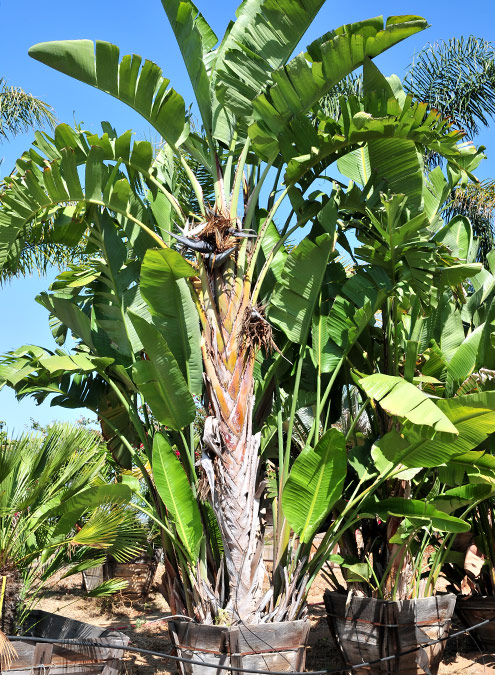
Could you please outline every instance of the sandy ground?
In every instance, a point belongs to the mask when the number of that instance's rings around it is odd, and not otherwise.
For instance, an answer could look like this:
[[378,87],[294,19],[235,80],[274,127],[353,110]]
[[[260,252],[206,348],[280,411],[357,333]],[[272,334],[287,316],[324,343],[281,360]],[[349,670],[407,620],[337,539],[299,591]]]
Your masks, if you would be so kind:
[[[85,597],[80,584],[80,576],[76,575],[73,579],[59,581],[41,602],[40,608],[95,625],[120,630],[128,635],[132,646],[164,652],[170,651],[171,646],[164,618],[169,614],[168,607],[156,586],[162,571],[159,566],[152,591],[146,599],[134,601],[117,596],[110,599],[94,599]],[[310,617],[312,625],[306,663],[306,670],[330,669],[343,665],[328,628],[322,598],[326,583],[318,578],[310,594]],[[482,655],[475,647],[471,638],[463,636],[447,643],[444,660],[440,667],[439,675],[469,674],[474,675],[495,674],[495,655]],[[151,675],[155,673],[176,673],[175,666],[158,657],[127,654],[125,661],[125,675]],[[453,630],[461,628],[454,622]]]

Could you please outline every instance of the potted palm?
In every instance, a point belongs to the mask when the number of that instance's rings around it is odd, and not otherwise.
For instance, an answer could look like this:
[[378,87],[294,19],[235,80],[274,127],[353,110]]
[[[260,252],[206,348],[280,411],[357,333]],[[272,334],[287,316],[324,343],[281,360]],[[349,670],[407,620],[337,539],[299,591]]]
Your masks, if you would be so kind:
[[[309,564],[306,552],[317,529],[340,497],[346,470],[345,444],[336,430],[321,430],[320,420],[339,373],[389,288],[372,282],[373,297],[361,290],[362,276],[346,296],[337,292],[346,275],[335,254],[338,211],[353,209],[353,193],[342,206],[334,194],[306,192],[328,165],[363,149],[367,141],[392,143],[398,163],[414,160],[417,142],[441,152],[460,177],[480,160],[473,147],[456,144],[462,135],[448,130],[438,115],[423,120],[423,107],[405,98],[391,99],[369,59],[427,25],[418,17],[377,18],[339,28],[311,44],[306,54],[287,60],[322,3],[297,3],[283,10],[264,3],[243,3],[217,50],[217,38],[192,2],[162,2],[189,71],[203,127],[203,135],[193,132],[182,100],[156,65],[135,55],[120,57],[118,48],[106,42],[72,41],[40,44],[31,49],[31,56],[123,100],[143,115],[161,134],[166,144],[156,157],[149,142],[132,143],[129,132],[120,136],[106,123],[102,137],[60,125],[53,136],[38,135],[33,149],[23,156],[2,197],[3,257],[11,267],[35,218],[42,213],[61,242],[86,244],[87,261],[64,272],[40,302],[49,310],[61,345],[69,329],[79,340],[75,353],[20,350],[6,358],[3,379],[20,393],[57,394],[56,404],[83,404],[97,412],[120,463],[141,468],[150,498],[136,497],[136,506],[160,526],[166,570],[163,587],[172,611],[206,625],[204,631],[191,621],[171,626],[178,650],[237,663],[260,663],[249,645],[253,635],[271,648],[262,659],[276,668],[303,668],[307,591],[328,552],[329,535]],[[264,589],[263,541],[265,482],[260,458],[278,433],[278,468],[276,480],[274,570],[268,591]],[[318,101],[339,79],[364,63],[371,83],[379,82],[363,110],[357,99],[344,100],[338,121],[320,111]],[[310,405],[317,405],[305,449],[291,465],[292,435],[306,401]],[[295,248],[285,245],[290,236],[311,221],[311,231]],[[206,413],[199,438],[196,424],[200,397]],[[291,206],[284,225],[276,225],[286,198]],[[318,391],[305,395],[308,374]],[[316,127],[307,114],[312,107],[319,111]],[[289,546],[292,531],[302,546]],[[327,332],[326,307],[333,311]]]
[[[0,483],[0,548],[1,630],[11,634],[16,632],[39,600],[51,579],[59,572],[69,576],[95,564],[105,550],[113,550],[117,556],[126,547],[130,555],[138,550],[134,539],[126,538],[121,512],[117,509],[110,511],[107,505],[110,499],[122,504],[130,499],[132,492],[124,485],[107,485],[103,481],[106,451],[99,438],[89,431],[67,425],[53,425],[44,436],[27,434],[15,439],[5,436],[0,446],[0,460],[2,468]],[[112,584],[107,584],[95,594],[109,593],[112,589]]]

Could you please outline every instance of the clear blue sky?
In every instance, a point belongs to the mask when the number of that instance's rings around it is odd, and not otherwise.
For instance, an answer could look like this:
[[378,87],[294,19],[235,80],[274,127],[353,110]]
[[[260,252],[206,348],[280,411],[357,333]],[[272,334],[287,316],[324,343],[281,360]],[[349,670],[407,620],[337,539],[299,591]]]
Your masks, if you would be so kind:
[[[110,97],[71,79],[29,58],[27,52],[30,46],[40,41],[83,38],[108,40],[120,46],[122,53],[135,52],[158,63],[187,103],[192,100],[192,94],[176,43],[167,22],[160,0],[144,0],[138,3],[127,0],[44,0],[0,0],[0,76],[51,104],[60,121],[70,123],[75,120],[94,132],[100,131],[100,120],[109,120],[120,133],[132,128],[138,138],[156,139],[156,133],[134,112]],[[416,14],[425,17],[431,25],[429,29],[410,38],[378,58],[377,63],[385,74],[397,73],[401,77],[414,55],[425,43],[470,34],[495,42],[495,3],[491,0],[450,0],[386,0],[343,2],[327,1],[303,41],[300,48],[327,31],[343,24],[378,15]],[[0,354],[28,342],[50,348],[54,346],[48,327],[46,311],[34,302],[34,295],[48,287],[50,280],[34,277],[16,281],[0,289],[0,315],[2,319],[0,338]],[[27,400],[17,404],[10,392],[0,391],[0,419],[6,420],[10,429],[22,430],[32,417],[43,423],[56,419],[78,418],[83,411],[71,413],[44,405],[39,407]],[[237,3],[230,0],[196,0],[207,20],[220,38],[229,20],[233,18]],[[0,155],[4,160],[0,170],[7,176],[17,158],[30,145],[31,133],[0,145]],[[482,132],[477,141],[487,146],[488,159],[477,172],[480,178],[495,176],[495,130]]]

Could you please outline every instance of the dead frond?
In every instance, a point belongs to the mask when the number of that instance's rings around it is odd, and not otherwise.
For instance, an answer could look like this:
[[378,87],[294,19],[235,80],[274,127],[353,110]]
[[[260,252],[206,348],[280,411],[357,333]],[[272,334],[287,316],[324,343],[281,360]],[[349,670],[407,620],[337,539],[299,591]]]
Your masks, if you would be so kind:
[[211,208],[207,206],[206,213],[208,218],[204,225],[203,229],[198,234],[199,238],[212,244],[217,252],[222,252],[234,246],[236,242],[232,234],[233,228],[236,221],[216,208]]
[[11,666],[13,661],[17,658],[17,653],[5,634],[0,630],[0,671],[9,670]]
[[241,339],[245,347],[248,352],[255,352],[263,348],[267,353],[271,353],[276,348],[273,339],[273,333],[271,324],[265,317],[263,307],[257,305],[255,306],[248,306],[245,310],[243,320],[241,326]]

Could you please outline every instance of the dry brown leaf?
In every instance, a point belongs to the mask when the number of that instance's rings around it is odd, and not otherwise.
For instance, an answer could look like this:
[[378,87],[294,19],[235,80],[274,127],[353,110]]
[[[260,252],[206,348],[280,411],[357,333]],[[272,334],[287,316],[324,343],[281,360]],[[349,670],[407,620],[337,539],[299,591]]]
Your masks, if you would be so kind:
[[9,670],[12,663],[17,657],[17,653],[5,634],[0,630],[0,671]]
[[464,568],[467,572],[471,574],[476,578],[478,577],[480,573],[484,563],[485,557],[480,551],[474,543],[467,548],[464,564]]

